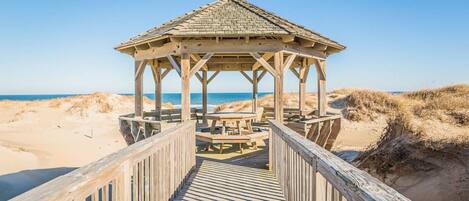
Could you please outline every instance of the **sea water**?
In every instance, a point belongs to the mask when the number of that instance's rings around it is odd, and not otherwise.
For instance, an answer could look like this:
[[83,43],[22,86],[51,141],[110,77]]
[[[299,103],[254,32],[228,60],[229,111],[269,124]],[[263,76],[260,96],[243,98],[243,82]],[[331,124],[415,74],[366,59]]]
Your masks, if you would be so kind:
[[[210,109],[218,105],[225,103],[244,100],[248,100],[252,98],[252,93],[208,93],[208,105]],[[17,100],[21,101],[40,100],[45,100],[59,98],[82,95],[84,94],[46,94],[40,95],[0,95],[0,100]],[[162,98],[164,103],[172,103],[175,107],[179,107],[181,103],[181,93],[164,93]],[[192,107],[201,107],[202,103],[202,93],[191,93],[191,103]],[[153,100],[155,98],[154,94],[143,94],[147,97]],[[272,93],[258,93],[258,96],[261,97]],[[120,94],[123,95],[130,96],[134,94]]]

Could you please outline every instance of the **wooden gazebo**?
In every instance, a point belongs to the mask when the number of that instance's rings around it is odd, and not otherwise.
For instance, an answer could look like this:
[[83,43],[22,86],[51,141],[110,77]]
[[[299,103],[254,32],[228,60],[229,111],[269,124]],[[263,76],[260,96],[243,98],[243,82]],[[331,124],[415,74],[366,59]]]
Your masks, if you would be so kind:
[[[242,0],[220,0],[140,35],[120,45],[117,50],[130,54],[135,58],[135,90],[136,96],[135,115],[121,117],[121,121],[131,121],[131,127],[139,126],[138,136],[143,125],[145,136],[151,129],[147,129],[160,121],[146,119],[142,110],[142,75],[146,65],[151,65],[156,84],[156,117],[161,117],[165,111],[161,111],[161,81],[169,71],[174,69],[180,74],[182,87],[182,123],[144,140],[135,139],[135,144],[46,183],[13,199],[18,200],[140,200],[152,201],[161,200],[312,200],[317,201],[336,200],[362,201],[409,200],[381,182],[331,153],[285,126],[283,122],[282,101],[284,71],[291,69],[300,80],[300,111],[304,111],[306,78],[310,65],[314,65],[318,74],[319,102],[318,118],[310,122],[329,121],[326,111],[325,84],[326,80],[325,61],[328,56],[343,49],[343,46],[320,35],[276,16]],[[190,119],[189,79],[196,75],[203,85],[204,97],[204,113],[207,113],[207,85],[220,71],[240,71],[253,85],[253,102],[256,107],[257,84],[267,72],[275,78],[275,120],[269,121],[270,131],[268,158],[263,156],[240,158],[227,162],[196,157],[196,125]],[[254,160],[261,164],[268,164],[269,169],[245,167]],[[325,126],[318,138],[320,143],[328,140],[322,132],[332,128]],[[245,71],[252,71],[253,76],[248,76]],[[215,72],[209,79],[208,71]]]
[[[214,2],[145,32],[119,45],[116,50],[131,55],[135,60],[135,116],[140,118],[143,114],[142,104],[143,100],[142,79],[144,70],[147,65],[151,66],[156,88],[155,93],[155,110],[157,114],[161,111],[161,98],[162,82],[164,78],[171,70],[175,70],[180,75],[182,88],[181,113],[181,121],[190,120],[190,78],[196,76],[202,85],[203,103],[203,113],[207,114],[207,86],[220,71],[238,71],[252,83],[253,103],[253,109],[256,113],[258,84],[264,76],[268,73],[274,77],[275,120],[283,121],[283,109],[282,100],[283,94],[284,74],[286,70],[290,70],[299,78],[299,111],[303,112],[305,108],[305,86],[310,66],[314,66],[318,76],[318,116],[326,115],[326,59],[331,55],[344,49],[344,46],[328,38],[306,28],[288,21],[243,0],[219,0]],[[209,71],[215,72],[209,77]]]

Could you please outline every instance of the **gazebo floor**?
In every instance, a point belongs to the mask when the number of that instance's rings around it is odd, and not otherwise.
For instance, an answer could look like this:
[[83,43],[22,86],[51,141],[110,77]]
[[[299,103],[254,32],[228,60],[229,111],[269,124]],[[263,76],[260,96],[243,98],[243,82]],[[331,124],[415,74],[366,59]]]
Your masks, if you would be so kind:
[[246,158],[227,161],[215,161],[198,157],[197,168],[178,195],[175,200],[262,200],[285,200],[279,184],[271,172],[264,168],[257,168],[244,166],[244,164],[251,164],[249,160],[264,160],[266,154],[264,151],[259,155]]

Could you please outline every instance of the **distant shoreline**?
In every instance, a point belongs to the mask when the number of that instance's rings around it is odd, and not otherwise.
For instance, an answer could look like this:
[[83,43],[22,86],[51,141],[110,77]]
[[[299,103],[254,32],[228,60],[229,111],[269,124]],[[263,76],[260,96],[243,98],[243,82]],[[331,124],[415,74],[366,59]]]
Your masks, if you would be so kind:
[[[251,93],[247,92],[225,92],[227,93],[219,92],[212,93],[208,93],[208,105],[214,106],[226,103],[251,99],[252,97]],[[54,99],[85,95],[90,95],[88,94],[24,94],[20,95],[0,95],[0,101],[37,101]],[[175,105],[180,105],[180,93],[163,93],[163,102],[168,103]],[[202,105],[202,93],[191,93],[191,100],[193,105]],[[258,94],[259,98],[268,95],[273,93],[271,92],[260,92]],[[146,93],[144,96],[154,101],[154,94],[150,93]],[[388,93],[395,95],[401,94],[405,92],[393,91]],[[117,95],[130,96],[134,95],[130,93],[121,93]]]
[[[65,98],[69,97],[85,95],[90,95],[88,94],[33,94],[29,95],[25,94],[26,95],[0,95],[0,101],[35,101],[48,100],[60,98]],[[244,100],[251,99],[252,97],[251,93],[245,92],[233,92],[223,93],[217,92],[219,93],[208,93],[208,105],[217,105],[231,102]],[[163,93],[163,102],[168,103],[175,105],[180,105],[180,93]],[[191,93],[191,101],[193,105],[202,105],[202,93]],[[149,99],[154,100],[154,94],[149,93],[144,95]],[[266,95],[273,94],[268,92],[258,93],[258,97],[262,97]],[[133,96],[133,94],[124,94],[126,93],[118,95],[129,96]]]

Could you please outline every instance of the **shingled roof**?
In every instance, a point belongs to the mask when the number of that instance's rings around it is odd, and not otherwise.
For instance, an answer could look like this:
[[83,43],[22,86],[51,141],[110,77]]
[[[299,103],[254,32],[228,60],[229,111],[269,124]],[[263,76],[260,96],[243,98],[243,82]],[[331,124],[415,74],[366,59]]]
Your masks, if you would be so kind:
[[214,2],[161,25],[161,26],[153,28],[119,45],[116,49],[121,49],[153,41],[170,36],[175,37],[208,37],[215,36],[219,37],[268,36],[293,36],[323,44],[341,50],[346,47],[328,38],[306,28],[284,19],[270,12],[264,10],[244,0],[219,0]]

